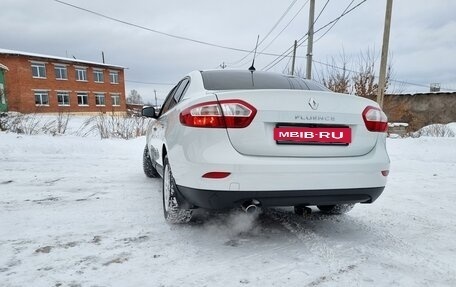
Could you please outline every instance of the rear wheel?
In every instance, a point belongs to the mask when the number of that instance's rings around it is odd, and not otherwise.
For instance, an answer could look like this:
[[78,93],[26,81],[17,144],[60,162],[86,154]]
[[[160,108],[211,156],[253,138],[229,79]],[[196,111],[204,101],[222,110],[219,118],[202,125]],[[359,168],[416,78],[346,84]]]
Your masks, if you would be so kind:
[[167,222],[174,224],[182,223],[186,223],[190,221],[192,217],[192,210],[188,209],[181,209],[177,201],[176,194],[177,188],[173,177],[170,165],[168,161],[167,155],[164,160],[163,186],[163,206],[164,216]]
[[347,213],[348,212],[353,208],[355,204],[338,204],[336,205],[319,205],[317,206],[320,211],[326,214],[336,215],[341,214]]
[[155,168],[153,167],[152,162],[150,158],[148,149],[146,145],[144,149],[143,156],[143,169],[146,176],[151,178],[155,178],[159,177],[159,175]]

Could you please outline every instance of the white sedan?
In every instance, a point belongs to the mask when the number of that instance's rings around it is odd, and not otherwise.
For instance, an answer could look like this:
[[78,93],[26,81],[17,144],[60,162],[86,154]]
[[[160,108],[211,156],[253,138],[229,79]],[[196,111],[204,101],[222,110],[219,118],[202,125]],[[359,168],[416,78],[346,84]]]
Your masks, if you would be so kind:
[[358,96],[334,93],[313,81],[291,76],[266,72],[242,70],[210,70],[192,72],[182,79],[169,93],[160,111],[156,111],[153,107],[145,107],[142,112],[143,116],[154,118],[147,130],[147,141],[144,151],[143,163],[145,174],[150,177],[163,177],[163,207],[166,220],[172,223],[188,222],[195,208],[219,209],[242,207],[249,213],[258,207],[281,206],[294,206],[297,214],[309,210],[308,206],[316,206],[324,213],[339,214],[349,211],[355,203],[372,203],[380,196],[386,184],[390,162],[386,148],[387,117],[375,102]]

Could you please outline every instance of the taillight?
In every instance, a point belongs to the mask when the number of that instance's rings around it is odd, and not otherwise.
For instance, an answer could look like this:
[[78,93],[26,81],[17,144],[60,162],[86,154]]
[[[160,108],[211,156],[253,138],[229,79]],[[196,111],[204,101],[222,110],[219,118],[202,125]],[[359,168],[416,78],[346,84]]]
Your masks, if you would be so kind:
[[183,125],[191,127],[212,128],[244,128],[250,125],[257,112],[255,108],[246,102],[239,100],[224,100],[217,102],[215,101],[202,103],[192,106],[182,111],[180,115],[180,121]]
[[227,177],[232,173],[226,172],[208,172],[202,176],[203,178],[212,179],[222,179]]
[[376,132],[386,132],[388,128],[388,122],[387,117],[383,111],[379,108],[371,106],[367,106],[364,110],[362,114],[363,119],[366,127],[369,131]]
[[222,128],[226,126],[220,106],[218,102],[208,102],[200,104],[187,108],[180,113],[180,122],[184,125],[192,127],[218,128]]

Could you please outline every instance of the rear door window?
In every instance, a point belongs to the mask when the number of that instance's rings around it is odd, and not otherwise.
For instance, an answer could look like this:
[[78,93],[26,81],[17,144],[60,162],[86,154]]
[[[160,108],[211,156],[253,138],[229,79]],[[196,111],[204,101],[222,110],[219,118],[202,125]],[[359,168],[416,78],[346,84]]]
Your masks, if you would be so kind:
[[189,78],[186,78],[181,81],[179,86],[175,94],[174,93],[174,98],[177,104],[180,100],[181,100],[186,91],[189,84],[190,80]]
[[188,77],[187,77],[182,80],[171,90],[166,99],[161,110],[160,115],[160,116],[167,112],[169,110],[173,108],[181,99],[185,93],[189,84],[190,80]]

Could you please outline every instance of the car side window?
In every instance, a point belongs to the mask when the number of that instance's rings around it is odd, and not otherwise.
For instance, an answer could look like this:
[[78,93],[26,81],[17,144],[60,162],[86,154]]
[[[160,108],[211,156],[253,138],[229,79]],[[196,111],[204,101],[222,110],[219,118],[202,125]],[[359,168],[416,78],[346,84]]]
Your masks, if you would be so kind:
[[180,81],[170,92],[165,100],[165,101],[160,112],[160,116],[162,115],[175,106],[181,99],[185,93],[189,84],[190,80],[191,79],[187,77]]
[[174,101],[174,95],[179,85],[180,84],[178,84],[171,90],[167,96],[167,97],[164,102],[160,111],[159,117],[160,116],[167,112],[170,108],[171,102]]
[[189,84],[190,79],[188,78],[186,78],[182,80],[179,86],[179,87],[174,95],[174,98],[176,102],[176,104],[181,100],[186,91]]

